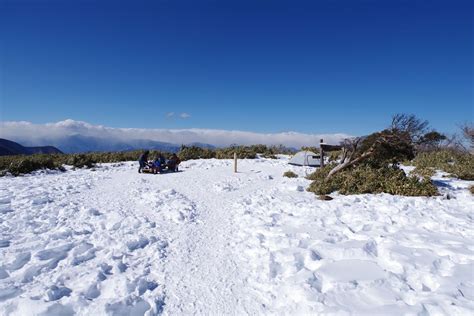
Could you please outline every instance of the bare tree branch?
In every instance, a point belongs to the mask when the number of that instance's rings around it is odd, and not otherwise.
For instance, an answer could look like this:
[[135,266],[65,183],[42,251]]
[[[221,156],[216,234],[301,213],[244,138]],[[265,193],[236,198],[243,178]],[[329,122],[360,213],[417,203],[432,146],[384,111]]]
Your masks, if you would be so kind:
[[392,130],[396,130],[401,132],[405,132],[409,134],[413,142],[417,142],[428,130],[429,122],[425,120],[424,121],[418,118],[412,114],[395,114],[392,118],[392,122],[390,127]]

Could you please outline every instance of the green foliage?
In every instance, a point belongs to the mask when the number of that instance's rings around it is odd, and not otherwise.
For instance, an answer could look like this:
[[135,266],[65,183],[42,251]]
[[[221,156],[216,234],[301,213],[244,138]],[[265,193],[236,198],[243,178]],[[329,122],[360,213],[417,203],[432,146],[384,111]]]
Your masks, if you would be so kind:
[[[0,156],[0,176],[10,173],[14,175],[26,174],[36,170],[45,169],[54,169],[63,170],[63,165],[70,165],[76,168],[92,168],[98,163],[111,163],[127,161],[136,161],[144,150],[133,150],[135,151],[115,152],[98,152],[78,154],[38,154],[27,156],[20,155],[16,156]],[[207,149],[194,146],[182,146],[181,150],[177,153],[181,160],[218,158],[219,159],[232,159],[235,151],[239,159],[252,159],[256,158],[258,153],[268,158],[276,158],[275,154],[286,154],[292,151],[282,146],[276,146],[254,145],[252,146],[235,146],[226,148],[212,149]],[[149,151],[149,160],[161,154],[165,157],[169,157],[171,153],[156,151]]]
[[342,153],[342,150],[338,150],[336,151],[332,151],[324,154],[328,156],[329,163],[330,162],[334,162],[341,158],[340,157]]
[[421,177],[429,179],[430,178],[434,175],[436,171],[434,168],[430,167],[416,167],[411,173],[411,174],[420,176]]
[[318,153],[320,152],[320,148],[319,147],[311,146],[303,146],[302,148],[301,146],[301,151],[309,151],[314,153]]
[[2,170],[2,175],[8,172],[15,176],[30,173],[34,171],[44,169],[59,170],[64,171],[62,164],[49,155],[45,154],[37,154],[39,155],[26,156],[22,155],[18,156],[13,156],[1,157],[0,169]]
[[257,154],[261,154],[265,158],[277,159],[276,154],[287,154],[291,152],[291,150],[282,146],[251,145],[253,146],[233,146],[224,148],[210,149],[205,149],[193,146],[192,147],[182,146],[181,150],[177,153],[182,161],[193,159],[207,159],[211,158],[224,159],[234,159],[234,153],[237,153],[238,159],[253,159],[257,158]]
[[[269,148],[265,145],[261,144],[256,144],[258,145],[254,145],[248,146],[248,149],[256,153],[260,153],[261,154],[265,153],[270,152]],[[234,148],[236,146],[231,146],[231,148]]]
[[279,154],[289,155],[293,155],[296,151],[295,149],[289,148],[286,147],[282,145],[277,145],[279,146],[273,146],[267,147],[268,151],[266,151],[274,155]]
[[308,191],[316,193],[318,195],[325,195],[333,192],[338,190],[340,185],[339,184],[341,177],[337,177],[337,173],[333,178],[332,181],[326,181],[325,179],[327,175],[336,164],[332,163],[324,166],[323,168],[320,168],[306,177],[309,180],[313,181],[308,189]]
[[286,171],[283,175],[284,177],[293,178],[298,178],[298,175],[292,171]]
[[[386,130],[374,133],[366,137],[362,142],[356,153],[360,155],[373,147],[374,149],[374,154],[364,162],[375,167],[380,167],[385,165],[388,163],[397,163],[404,160],[409,160],[414,158],[414,147],[411,141],[409,134],[405,132],[401,132],[397,130]],[[383,139],[386,141],[379,141]]]
[[[3,176],[8,173],[10,173],[15,176],[30,173],[36,170],[46,169],[57,170],[64,170],[63,165],[69,165],[78,168],[92,168],[98,163],[108,163],[137,160],[142,151],[136,150],[138,151],[120,152],[102,152],[78,154],[36,154],[27,156],[23,155],[7,156],[0,156],[0,175]],[[155,154],[155,155],[160,152],[151,152],[150,157]],[[167,153],[162,153],[166,156],[170,155]]]
[[189,146],[182,146],[180,150],[177,154],[183,162],[184,161],[194,159],[207,159],[214,158],[216,157],[216,153],[213,149],[202,148],[195,146],[187,147]]
[[441,170],[448,173],[452,176],[464,180],[474,180],[474,155],[467,152],[452,150],[438,150],[440,151],[425,152],[419,153],[411,163],[419,170],[426,169]]
[[423,145],[428,147],[429,148],[434,148],[438,146],[442,141],[447,139],[448,138],[444,135],[436,131],[432,131],[423,135],[418,142],[418,145]]
[[406,176],[404,171],[395,166],[387,166],[376,168],[367,164],[363,164],[356,167],[347,169],[336,174],[327,180],[325,178],[331,167],[326,167],[317,171],[307,178],[314,180],[307,191],[313,192],[318,195],[325,195],[337,191],[341,194],[348,195],[353,194],[376,193],[386,193],[395,195],[414,196],[433,196],[438,194],[436,187],[427,179],[420,179],[416,176]]
[[439,194],[429,178],[434,171],[427,168],[417,168],[412,176],[408,176],[398,166],[399,162],[413,159],[415,155],[415,143],[424,135],[426,136],[425,142],[436,142],[441,140],[442,135],[433,133],[425,134],[428,125],[428,121],[423,121],[412,115],[399,114],[393,117],[392,126],[388,129],[374,133],[362,139],[357,139],[353,141],[345,140],[344,147],[347,159],[345,164],[340,165],[330,177],[327,176],[336,164],[329,165],[317,171],[308,177],[312,182],[308,190],[318,195],[325,195],[337,191],[342,194],[385,193],[396,195],[415,196],[431,196]]
[[275,155],[270,153],[266,153],[262,154],[263,159],[264,158],[271,159],[277,159],[279,158]]
[[[256,153],[262,154],[262,158],[275,159],[279,158],[275,155],[280,154],[284,154],[289,155],[294,154],[295,151],[291,149],[285,147],[281,145],[277,146],[273,146],[257,145],[261,147],[255,149]],[[252,149],[255,146],[251,146]]]
[[[93,163],[109,163],[129,161],[134,161],[138,160],[138,158],[143,152],[143,150],[133,150],[135,151],[111,152],[97,152],[82,154],[90,158]],[[150,160],[157,156],[161,154],[165,157],[170,157],[171,153],[152,150],[148,156]],[[78,155],[76,154],[71,154],[67,156],[74,155]]]
[[327,175],[336,165],[336,163],[328,163],[330,164],[326,164],[323,168],[319,168],[314,172],[306,176],[306,179],[315,181],[318,180],[324,180],[324,179]]
[[87,168],[91,168],[94,166],[95,162],[91,156],[92,155],[84,154],[71,154],[73,155],[68,155],[68,157],[65,164],[73,166],[77,168],[81,168],[85,167]]
[[249,146],[235,146],[233,147],[221,148],[216,150],[216,158],[219,159],[230,159],[234,158],[234,152],[238,153],[237,154],[238,159],[255,159],[257,156],[257,152],[256,148],[253,148]]

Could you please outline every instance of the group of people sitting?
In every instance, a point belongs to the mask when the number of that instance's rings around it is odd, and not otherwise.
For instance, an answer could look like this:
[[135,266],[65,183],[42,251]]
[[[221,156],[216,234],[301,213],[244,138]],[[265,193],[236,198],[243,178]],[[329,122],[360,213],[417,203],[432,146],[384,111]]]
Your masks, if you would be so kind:
[[149,153],[148,149],[140,155],[138,162],[139,162],[139,167],[138,172],[140,173],[143,171],[150,172],[155,174],[160,173],[166,170],[175,172],[178,171],[178,166],[181,161],[176,154],[172,154],[169,159],[165,159],[161,153],[157,155],[151,160],[148,159]]

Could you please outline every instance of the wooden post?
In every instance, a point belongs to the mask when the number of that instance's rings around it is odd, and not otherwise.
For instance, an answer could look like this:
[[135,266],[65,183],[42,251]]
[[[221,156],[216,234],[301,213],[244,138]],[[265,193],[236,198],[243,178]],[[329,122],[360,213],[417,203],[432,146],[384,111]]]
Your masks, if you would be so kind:
[[237,173],[237,154],[238,153],[234,152],[234,173]]
[[324,152],[322,144],[324,143],[324,140],[322,139],[320,139],[320,167],[323,168],[324,166]]

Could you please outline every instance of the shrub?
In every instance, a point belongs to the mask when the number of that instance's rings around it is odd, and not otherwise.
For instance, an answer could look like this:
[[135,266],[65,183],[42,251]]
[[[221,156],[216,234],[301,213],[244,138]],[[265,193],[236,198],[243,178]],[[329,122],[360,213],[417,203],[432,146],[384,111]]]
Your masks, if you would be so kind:
[[237,158],[240,159],[255,159],[257,156],[257,152],[256,148],[253,148],[249,146],[236,146],[232,147],[222,148],[216,150],[216,158],[219,159],[232,159],[234,156],[234,152],[238,153],[237,154]]
[[302,148],[301,146],[301,151],[309,151],[317,154],[318,153],[320,152],[320,148],[319,147],[311,146],[303,146]]
[[[96,163],[108,163],[137,160],[142,151],[136,150],[137,151],[117,152],[101,152],[78,154],[37,154],[26,156],[22,155],[8,156],[0,156],[0,177],[10,173],[16,176],[22,174],[30,173],[30,172],[41,169],[51,169],[64,170],[63,165],[70,165],[79,168],[85,167],[90,168],[94,167]],[[166,157],[170,155],[169,153],[154,151],[150,151],[150,159],[161,153]]]
[[347,195],[352,194],[377,193],[387,193],[395,195],[414,196],[432,196],[438,194],[436,187],[427,179],[420,179],[415,176],[406,176],[404,171],[395,166],[387,166],[376,168],[367,164],[353,167],[336,174],[327,180],[325,178],[331,167],[326,167],[318,170],[307,178],[314,180],[307,191],[313,192],[318,195],[325,195],[337,191],[341,194]]
[[94,160],[93,159],[92,155],[84,154],[72,154],[74,155],[69,155],[67,161],[66,159],[66,164],[69,165],[73,166],[77,168],[81,168],[85,167],[87,168],[91,168],[95,165],[96,161]]
[[268,152],[270,152],[273,154],[277,154],[292,155],[296,153],[298,151],[293,148],[289,148],[282,145],[277,145],[279,146],[272,146],[268,147]]
[[324,180],[324,179],[332,168],[333,168],[337,165],[334,163],[330,163],[321,168],[319,168],[314,172],[306,176],[306,179],[315,181],[316,180]]
[[454,177],[464,180],[474,180],[474,155],[467,152],[452,150],[442,150],[438,151],[426,152],[419,153],[411,163],[418,169],[425,169],[430,168],[436,170],[441,170],[448,173]]
[[[265,145],[259,144],[255,145],[248,146],[248,149],[253,152],[262,154],[263,153],[268,153],[266,152],[272,153],[270,149]],[[235,148],[235,146],[231,146],[231,148]]]
[[434,168],[430,167],[416,167],[411,173],[411,174],[420,176],[420,177],[429,179],[430,178],[434,175],[436,171]]
[[342,153],[342,150],[338,150],[336,151],[332,151],[324,154],[328,156],[328,161],[331,162],[335,162],[339,160]]
[[266,153],[262,155],[263,158],[272,159],[278,159],[278,158],[277,156],[273,154]]
[[210,149],[206,149],[194,146],[188,147],[183,145],[178,154],[181,160],[218,158],[217,159],[234,159],[234,153],[237,153],[238,159],[253,159],[257,158],[257,154],[261,154],[265,158],[277,159],[276,154],[288,154],[293,152],[293,150],[280,145],[279,146],[253,145],[249,146],[232,146],[224,148]]
[[16,156],[16,159],[12,159],[5,171],[10,173],[15,176],[22,174],[26,174],[38,170],[45,169],[49,169],[53,170],[55,169],[63,171],[64,169],[59,163],[55,162],[53,158],[46,155],[36,155],[32,156]]
[[[98,163],[110,163],[128,161],[136,161],[144,150],[133,150],[135,151],[112,152],[97,152],[77,154],[38,154],[27,156],[18,155],[16,156],[0,156],[0,176],[3,176],[9,172],[14,175],[25,174],[40,169],[63,169],[62,165],[66,164],[79,168],[85,167],[91,168]],[[276,158],[275,154],[285,154],[292,151],[282,146],[276,146],[268,147],[264,145],[255,145],[251,146],[234,146],[226,148],[216,149],[201,148],[194,146],[182,146],[178,154],[181,160],[218,158],[221,159],[232,159],[236,151],[239,159],[253,159],[257,157],[257,153],[262,153],[265,157],[272,158]],[[160,154],[166,157],[170,157],[170,153],[158,151],[151,151],[148,158],[152,159]]]
[[284,177],[293,178],[297,178],[298,176],[297,174],[292,171],[286,171],[283,175]]
[[414,157],[414,147],[407,133],[396,130],[385,130],[383,131],[374,133],[368,136],[363,140],[356,153],[359,155],[369,150],[369,148],[373,148],[373,155],[366,159],[365,163],[376,167],[380,167],[384,166],[388,163],[397,163],[401,161],[413,159]]
[[183,145],[177,155],[179,156],[182,161],[194,159],[206,159],[215,158],[217,154],[213,150],[205,148],[202,148],[195,146],[188,147]]

